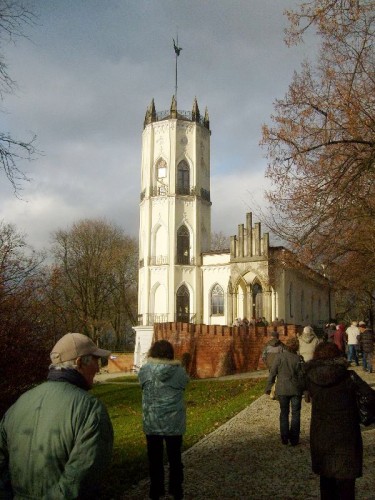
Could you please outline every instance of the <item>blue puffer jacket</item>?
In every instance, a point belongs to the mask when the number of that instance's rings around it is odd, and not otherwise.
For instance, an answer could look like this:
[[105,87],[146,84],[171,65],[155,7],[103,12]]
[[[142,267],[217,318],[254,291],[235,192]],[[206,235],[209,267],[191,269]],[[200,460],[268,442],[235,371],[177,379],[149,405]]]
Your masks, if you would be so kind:
[[184,368],[181,366],[179,361],[163,359],[148,358],[147,363],[141,367],[138,375],[142,390],[143,429],[146,435],[181,435],[185,433],[186,427],[186,411],[183,397],[184,391],[189,379]]

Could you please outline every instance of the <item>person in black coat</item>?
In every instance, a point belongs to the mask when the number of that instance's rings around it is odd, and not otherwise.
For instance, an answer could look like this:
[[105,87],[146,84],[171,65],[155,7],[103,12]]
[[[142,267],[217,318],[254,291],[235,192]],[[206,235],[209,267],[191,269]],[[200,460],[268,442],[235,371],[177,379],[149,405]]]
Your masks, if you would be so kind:
[[367,328],[365,323],[362,320],[359,324],[360,335],[358,339],[362,353],[363,367],[364,371],[369,371],[371,374],[373,370],[372,361],[374,349],[375,337],[374,332],[369,328]]
[[305,364],[306,385],[312,401],[312,410],[310,432],[310,447],[313,472],[320,475],[321,500],[343,499],[350,500],[355,499],[355,480],[362,475],[362,468],[363,452],[359,416],[356,399],[356,385],[364,385],[366,390],[372,390],[355,372],[347,369],[349,365],[338,348],[334,343],[322,343],[317,346],[312,360]]
[[[293,447],[299,444],[301,402],[303,387],[300,386],[299,374],[303,360],[297,353],[299,346],[299,341],[294,337],[287,340],[284,350],[276,355],[271,368],[266,389],[266,394],[270,394],[273,383],[276,381],[275,393],[280,405],[280,434],[282,444],[287,445],[289,441]],[[290,424],[289,419],[290,408],[292,413]]]

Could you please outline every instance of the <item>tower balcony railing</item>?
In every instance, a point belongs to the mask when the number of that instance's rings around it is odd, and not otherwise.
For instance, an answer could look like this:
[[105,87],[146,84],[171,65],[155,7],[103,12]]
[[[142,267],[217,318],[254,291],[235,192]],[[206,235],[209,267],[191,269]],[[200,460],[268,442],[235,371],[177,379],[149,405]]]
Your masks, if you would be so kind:
[[[198,120],[197,115],[193,115],[192,111],[178,110],[177,111],[177,115],[178,119],[184,119],[188,121],[196,121],[202,125],[206,124],[204,123],[204,117],[200,116]],[[171,116],[171,111],[169,110],[165,110],[156,113],[156,121],[161,121],[167,119]]]
[[197,193],[196,188],[195,186],[177,186],[176,189],[176,193],[177,195],[196,196]]
[[160,255],[156,256],[153,256],[149,258],[149,264],[150,266],[161,265],[165,265],[169,263],[169,259],[168,256]]
[[[176,189],[176,194],[181,196],[198,196],[198,191],[196,186],[189,186],[185,187],[177,186]],[[168,196],[169,192],[168,186],[158,186],[150,188],[150,197],[164,196]],[[203,200],[210,202],[210,191],[202,188],[200,190],[200,195]],[[140,194],[140,202],[146,197],[146,190],[143,190]]]
[[201,198],[205,200],[206,201],[210,202],[210,191],[209,191],[205,189],[201,188]]
[[168,194],[168,187],[166,186],[157,186],[150,189],[150,195],[153,196],[167,196]]
[[175,264],[182,265],[195,265],[195,259],[196,258],[183,255],[177,255],[175,259]]

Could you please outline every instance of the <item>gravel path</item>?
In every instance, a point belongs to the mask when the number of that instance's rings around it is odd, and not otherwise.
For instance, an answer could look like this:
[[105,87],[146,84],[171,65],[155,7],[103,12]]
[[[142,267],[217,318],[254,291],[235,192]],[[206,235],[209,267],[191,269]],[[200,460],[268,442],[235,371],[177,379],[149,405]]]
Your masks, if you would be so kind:
[[[301,444],[295,447],[281,445],[279,434],[279,403],[264,395],[225,424],[203,439],[183,454],[185,479],[184,486],[186,500],[246,499],[257,500],[284,499],[319,499],[319,478],[311,472],[309,441],[309,430],[311,411],[311,405],[303,402],[301,416]],[[363,477],[356,481],[357,500],[375,500],[375,424],[364,429],[362,433],[364,445],[364,466]],[[124,495],[124,500],[148,499],[148,480],[144,480]],[[375,374],[368,374],[356,368],[357,373],[375,388]]]

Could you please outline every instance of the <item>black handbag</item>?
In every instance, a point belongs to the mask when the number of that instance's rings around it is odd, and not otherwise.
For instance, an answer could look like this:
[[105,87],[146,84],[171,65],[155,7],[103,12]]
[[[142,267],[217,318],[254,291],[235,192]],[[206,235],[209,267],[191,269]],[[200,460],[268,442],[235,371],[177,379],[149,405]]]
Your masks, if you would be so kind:
[[360,421],[364,426],[368,426],[375,423],[375,391],[354,372],[350,371],[350,376],[355,388],[356,398]]

